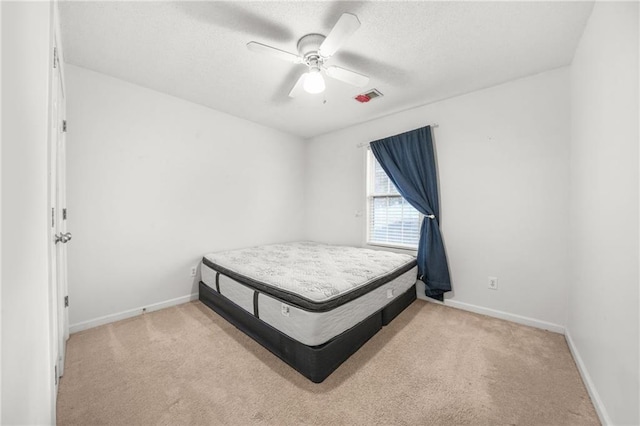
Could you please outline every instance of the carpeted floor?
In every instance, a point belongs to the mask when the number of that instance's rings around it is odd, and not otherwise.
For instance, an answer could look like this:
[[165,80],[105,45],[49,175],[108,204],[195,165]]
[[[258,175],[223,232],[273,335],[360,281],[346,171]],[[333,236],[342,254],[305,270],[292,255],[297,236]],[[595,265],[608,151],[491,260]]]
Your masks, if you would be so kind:
[[599,424],[593,407],[562,335],[523,326],[418,300],[375,336],[321,384],[313,384],[199,302],[193,302],[72,335],[68,343],[65,376],[61,379],[57,408],[58,424],[169,425],[207,424],[332,425],[586,425]]

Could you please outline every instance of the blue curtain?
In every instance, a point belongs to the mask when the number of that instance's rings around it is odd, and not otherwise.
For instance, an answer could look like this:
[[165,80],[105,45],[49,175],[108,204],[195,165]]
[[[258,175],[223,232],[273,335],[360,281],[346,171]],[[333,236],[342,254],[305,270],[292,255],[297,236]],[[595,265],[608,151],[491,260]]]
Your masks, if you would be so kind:
[[422,128],[372,142],[370,146],[373,154],[401,195],[417,210],[425,216],[422,223],[417,258],[419,278],[425,283],[426,291],[426,296],[442,301],[444,293],[451,290],[449,269],[439,225],[439,205],[437,177],[434,152],[430,126]]

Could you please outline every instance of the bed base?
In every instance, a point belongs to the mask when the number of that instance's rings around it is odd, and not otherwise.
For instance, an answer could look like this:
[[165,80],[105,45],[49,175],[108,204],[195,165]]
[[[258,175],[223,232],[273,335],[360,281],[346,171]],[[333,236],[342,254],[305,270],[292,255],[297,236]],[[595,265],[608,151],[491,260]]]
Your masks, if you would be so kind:
[[241,308],[202,282],[199,283],[199,300],[210,308],[314,383],[319,383],[323,381],[336,369],[384,326],[388,324],[416,299],[416,290],[414,285],[388,305],[353,327],[320,346],[307,346],[293,339],[267,324]]

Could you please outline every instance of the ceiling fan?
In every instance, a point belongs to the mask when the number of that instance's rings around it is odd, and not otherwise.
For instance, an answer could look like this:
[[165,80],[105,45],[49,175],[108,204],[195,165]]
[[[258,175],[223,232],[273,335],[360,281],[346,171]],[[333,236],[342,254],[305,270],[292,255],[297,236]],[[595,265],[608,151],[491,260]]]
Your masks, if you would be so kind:
[[335,54],[339,49],[360,26],[357,16],[349,13],[343,13],[327,37],[320,34],[308,34],[299,39],[297,45],[298,55],[254,41],[247,43],[248,50],[270,55],[295,64],[305,64],[308,68],[308,72],[302,74],[288,94],[293,98],[299,95],[302,89],[308,93],[314,94],[324,92],[325,84],[321,71],[325,72],[327,76],[361,88],[369,83],[369,77],[365,75],[337,66],[325,66],[325,62]]

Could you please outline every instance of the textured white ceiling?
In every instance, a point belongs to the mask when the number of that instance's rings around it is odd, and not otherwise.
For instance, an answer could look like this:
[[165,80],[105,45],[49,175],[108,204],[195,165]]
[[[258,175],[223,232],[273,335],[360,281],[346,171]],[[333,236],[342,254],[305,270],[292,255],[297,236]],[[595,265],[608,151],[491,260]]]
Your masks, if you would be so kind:
[[[96,2],[64,1],[60,4],[63,42],[67,62],[103,73],[303,137],[311,137],[402,110],[569,64],[592,8],[593,2],[220,2]],[[257,41],[295,53],[297,40],[308,32],[326,35],[343,12],[350,12],[359,16],[362,26],[329,62],[371,76],[370,84],[362,90],[327,78],[327,90],[322,94],[290,99],[287,94],[305,68],[251,52],[245,46],[248,41]],[[357,103],[352,97],[370,88],[376,88],[386,96],[364,104]]]

